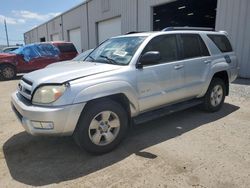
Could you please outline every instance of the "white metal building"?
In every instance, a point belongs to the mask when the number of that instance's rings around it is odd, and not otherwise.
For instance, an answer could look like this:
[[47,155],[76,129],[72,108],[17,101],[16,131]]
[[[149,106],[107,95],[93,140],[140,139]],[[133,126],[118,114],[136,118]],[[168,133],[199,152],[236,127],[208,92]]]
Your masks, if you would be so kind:
[[225,30],[230,34],[234,49],[238,56],[241,67],[240,72],[240,76],[246,78],[250,78],[250,0],[161,0],[86,0],[85,2],[67,11],[47,22],[25,33],[24,38],[26,44],[35,42],[64,40],[65,41],[72,41],[75,45],[79,52],[95,47],[104,40],[110,37],[133,31],[143,31],[160,30],[169,26],[188,26],[213,27],[217,30]]

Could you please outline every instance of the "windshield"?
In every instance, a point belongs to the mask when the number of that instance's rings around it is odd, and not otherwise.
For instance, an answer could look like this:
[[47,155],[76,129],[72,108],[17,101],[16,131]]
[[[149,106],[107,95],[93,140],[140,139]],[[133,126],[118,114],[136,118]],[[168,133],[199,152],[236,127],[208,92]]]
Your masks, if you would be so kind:
[[128,65],[130,62],[133,56],[140,45],[144,40],[147,37],[143,37],[141,36],[139,37],[129,37],[113,38],[108,40],[103,43],[92,52],[86,59],[86,61],[90,61],[94,62],[111,64],[120,65]]
[[19,47],[21,48],[18,48],[8,53],[15,54],[21,54],[22,51],[24,47]]

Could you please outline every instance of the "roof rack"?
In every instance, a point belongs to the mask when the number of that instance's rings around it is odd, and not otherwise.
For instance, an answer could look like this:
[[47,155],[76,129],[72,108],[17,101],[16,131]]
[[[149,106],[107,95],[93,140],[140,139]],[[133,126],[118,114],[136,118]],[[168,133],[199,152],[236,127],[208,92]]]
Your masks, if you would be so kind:
[[215,31],[215,29],[214,28],[202,27],[168,27],[162,30],[163,31],[168,31],[183,30],[191,30],[206,31]]
[[139,33],[143,33],[145,31],[131,31],[129,32],[128,32],[124,35],[127,35]]

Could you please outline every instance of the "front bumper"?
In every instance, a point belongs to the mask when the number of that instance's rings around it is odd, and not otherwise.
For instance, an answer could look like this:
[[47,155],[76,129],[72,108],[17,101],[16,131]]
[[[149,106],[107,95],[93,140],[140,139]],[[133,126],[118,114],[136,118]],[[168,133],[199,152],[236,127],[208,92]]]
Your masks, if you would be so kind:
[[[11,97],[11,103],[13,110],[27,132],[32,135],[54,135],[63,136],[72,135],[74,131],[81,113],[85,105],[85,103],[76,104],[56,107],[45,107],[35,106],[26,101],[18,92],[14,92]],[[37,128],[38,123],[44,124],[49,123],[54,126],[45,129],[42,125],[42,128]]]

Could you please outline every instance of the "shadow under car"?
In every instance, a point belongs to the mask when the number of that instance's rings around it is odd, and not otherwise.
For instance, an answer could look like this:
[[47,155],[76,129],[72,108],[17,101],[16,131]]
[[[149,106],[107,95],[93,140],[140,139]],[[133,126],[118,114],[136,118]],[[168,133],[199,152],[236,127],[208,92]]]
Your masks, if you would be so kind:
[[14,180],[21,182],[27,185],[38,186],[48,185],[78,178],[108,167],[124,159],[133,154],[153,160],[153,159],[157,158],[157,154],[141,151],[149,147],[179,136],[205,124],[222,118],[238,110],[239,107],[226,103],[220,111],[216,113],[207,113],[202,111],[197,107],[193,108],[163,117],[140,125],[135,125],[130,128],[127,138],[118,147],[118,148],[107,154],[97,156],[88,153],[79,149],[71,137],[33,137],[24,132],[15,135],[5,142],[3,148],[4,154],[10,173]]

